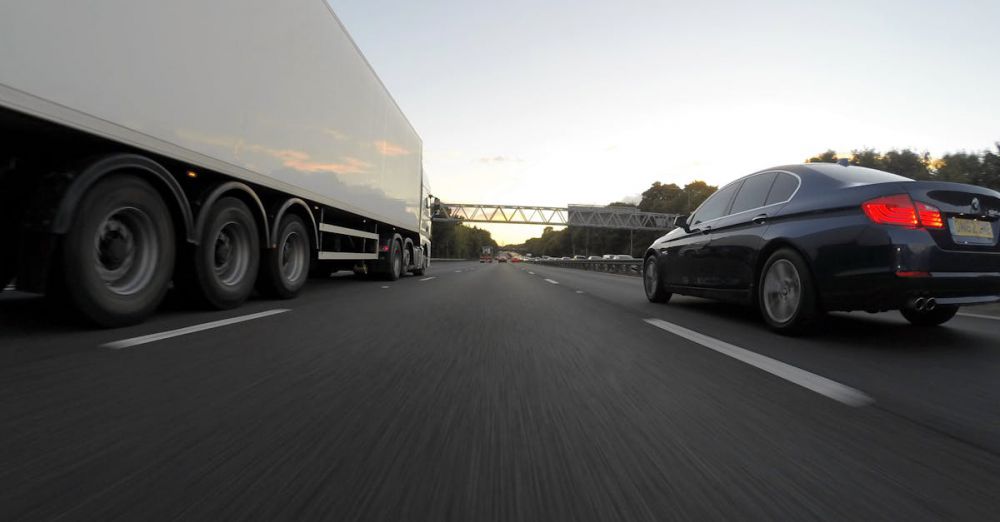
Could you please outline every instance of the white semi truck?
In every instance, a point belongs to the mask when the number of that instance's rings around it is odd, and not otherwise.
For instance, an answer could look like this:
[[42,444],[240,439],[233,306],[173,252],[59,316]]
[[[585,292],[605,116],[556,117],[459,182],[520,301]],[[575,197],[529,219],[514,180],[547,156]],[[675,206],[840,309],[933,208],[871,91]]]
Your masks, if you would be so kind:
[[430,258],[430,201],[422,171],[422,142],[325,0],[97,0],[91,1],[33,0],[0,2],[0,290],[14,279],[19,290],[62,295],[95,324],[114,326],[139,322],[155,310],[171,285],[200,302],[218,309],[240,306],[255,288],[278,299],[296,296],[310,273],[349,269],[396,279],[406,272],[423,273]]

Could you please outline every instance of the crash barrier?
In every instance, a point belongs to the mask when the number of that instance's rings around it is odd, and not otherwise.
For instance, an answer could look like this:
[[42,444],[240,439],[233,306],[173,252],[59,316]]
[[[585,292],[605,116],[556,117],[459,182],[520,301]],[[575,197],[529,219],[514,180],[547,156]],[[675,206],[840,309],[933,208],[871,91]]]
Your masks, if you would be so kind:
[[531,262],[534,263],[549,266],[554,266],[601,272],[640,276],[642,272],[642,260],[547,260],[538,259]]

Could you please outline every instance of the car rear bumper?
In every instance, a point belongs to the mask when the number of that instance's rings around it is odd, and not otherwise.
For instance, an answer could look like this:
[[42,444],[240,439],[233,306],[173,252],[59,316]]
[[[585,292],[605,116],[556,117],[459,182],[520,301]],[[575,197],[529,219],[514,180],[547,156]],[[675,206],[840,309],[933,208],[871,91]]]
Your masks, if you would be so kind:
[[827,291],[822,297],[824,307],[829,310],[858,310],[879,311],[903,308],[918,298],[934,298],[938,305],[955,305],[968,306],[1000,302],[1000,272],[931,272],[915,276],[902,277],[888,271],[881,274],[856,275],[837,278],[836,289]]

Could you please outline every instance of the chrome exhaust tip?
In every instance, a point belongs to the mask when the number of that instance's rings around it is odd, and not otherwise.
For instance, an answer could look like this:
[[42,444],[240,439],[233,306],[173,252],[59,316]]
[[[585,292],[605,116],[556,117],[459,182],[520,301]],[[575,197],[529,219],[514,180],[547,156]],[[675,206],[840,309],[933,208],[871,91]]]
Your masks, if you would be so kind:
[[919,297],[914,299],[911,303],[911,307],[915,310],[921,312],[925,310],[925,304],[927,300],[923,297]]
[[927,298],[924,304],[924,311],[928,312],[934,310],[936,307],[936,300],[933,298]]

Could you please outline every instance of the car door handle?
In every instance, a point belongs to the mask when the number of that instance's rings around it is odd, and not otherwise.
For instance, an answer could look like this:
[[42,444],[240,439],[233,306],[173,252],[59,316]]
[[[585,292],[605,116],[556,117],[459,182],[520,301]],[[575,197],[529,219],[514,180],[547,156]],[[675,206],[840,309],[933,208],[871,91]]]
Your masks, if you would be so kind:
[[760,214],[752,218],[752,222],[756,224],[764,224],[767,220],[767,214]]

